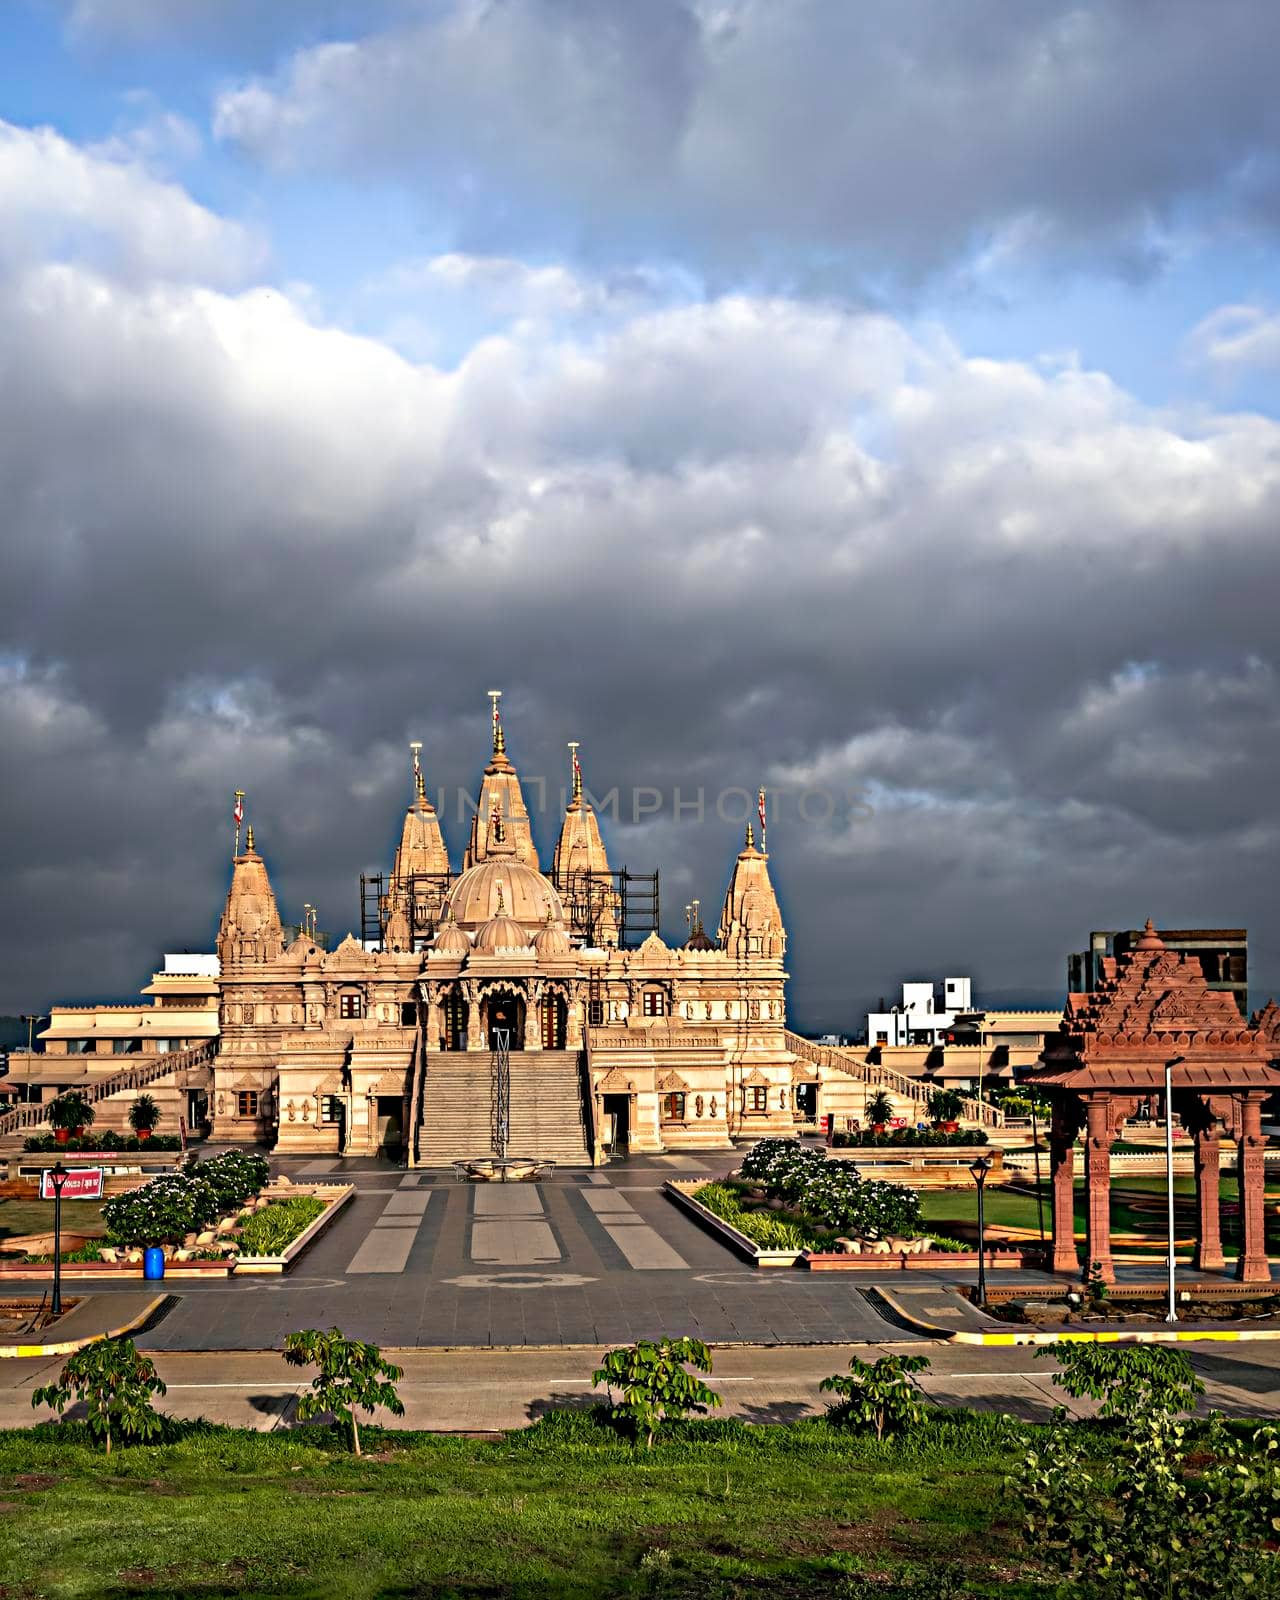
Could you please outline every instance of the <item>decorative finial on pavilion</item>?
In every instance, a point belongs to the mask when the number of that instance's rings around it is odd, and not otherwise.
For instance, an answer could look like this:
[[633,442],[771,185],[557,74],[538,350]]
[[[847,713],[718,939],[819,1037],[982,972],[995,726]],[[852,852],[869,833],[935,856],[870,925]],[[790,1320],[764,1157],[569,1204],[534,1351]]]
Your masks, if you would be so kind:
[[425,800],[425,786],[420,757],[422,746],[421,741],[411,741],[412,763],[415,791],[415,798],[420,801]]
[[754,835],[751,821],[748,819],[745,832],[745,843],[744,848],[747,850],[754,850]]
[[496,915],[501,916],[505,915],[504,891],[502,880],[498,880],[496,885],[497,889],[497,894]]
[[582,803],[582,778],[580,762],[578,757],[579,741],[568,741],[568,747],[571,753],[572,779],[572,796],[571,805],[576,808],[580,807]]
[[1134,947],[1136,951],[1145,952],[1156,952],[1165,950],[1164,943],[1154,925],[1152,920],[1149,916],[1146,921],[1142,935]]
[[493,749],[494,756],[505,756],[505,737],[501,721],[499,703],[502,693],[500,689],[487,691],[492,703]]
[[244,806],[245,792],[237,789],[234,793],[234,800],[233,817],[235,828],[235,849],[234,854],[238,857],[240,853],[240,832],[244,817]]
[[255,848],[253,823],[251,823],[247,826],[246,837],[246,853],[250,854],[254,853]]
[[498,794],[495,790],[492,796],[492,803],[490,817],[490,845],[505,843],[505,828]]

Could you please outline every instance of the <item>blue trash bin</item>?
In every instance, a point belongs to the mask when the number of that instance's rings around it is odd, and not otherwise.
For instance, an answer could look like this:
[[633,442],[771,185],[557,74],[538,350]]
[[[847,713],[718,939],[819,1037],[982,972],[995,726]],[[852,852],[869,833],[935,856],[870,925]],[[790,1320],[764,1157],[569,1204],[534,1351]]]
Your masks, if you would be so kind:
[[147,1247],[144,1252],[144,1280],[158,1280],[163,1279],[165,1272],[165,1261],[163,1247]]

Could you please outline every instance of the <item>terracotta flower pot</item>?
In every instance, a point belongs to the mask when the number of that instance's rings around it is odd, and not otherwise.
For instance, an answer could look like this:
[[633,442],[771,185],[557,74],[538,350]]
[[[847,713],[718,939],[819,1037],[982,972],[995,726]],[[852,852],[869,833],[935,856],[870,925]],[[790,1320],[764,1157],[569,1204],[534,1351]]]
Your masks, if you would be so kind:
[[139,1141],[147,1141],[151,1136],[153,1130],[149,1127],[139,1127],[136,1131]]
[[64,1128],[59,1128],[54,1130],[55,1141],[59,1144],[67,1144],[71,1137],[71,1130]]
[[83,1137],[84,1131],[83,1126],[77,1126],[72,1131],[72,1137],[77,1140]]

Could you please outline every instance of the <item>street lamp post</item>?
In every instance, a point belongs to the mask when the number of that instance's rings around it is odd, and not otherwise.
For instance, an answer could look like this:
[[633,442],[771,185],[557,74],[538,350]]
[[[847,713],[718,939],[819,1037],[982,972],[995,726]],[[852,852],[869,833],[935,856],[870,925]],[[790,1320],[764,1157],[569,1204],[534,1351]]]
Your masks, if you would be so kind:
[[51,1314],[54,1318],[62,1314],[61,1292],[61,1264],[60,1241],[61,1207],[62,1189],[70,1174],[59,1160],[49,1172],[50,1184],[54,1191],[54,1219],[53,1282]]
[[979,1307],[986,1308],[985,1248],[984,1191],[985,1180],[992,1166],[991,1160],[985,1156],[978,1156],[969,1168],[977,1186],[978,1250],[979,1257],[977,1290]]
[[1041,1245],[1045,1244],[1044,1200],[1042,1186],[1040,1152],[1036,1101],[1033,1093],[1030,1100],[1033,1135],[1033,1144],[1039,1237]]
[[1165,1322],[1177,1323],[1176,1294],[1175,1222],[1173,1151],[1172,1071],[1174,1067],[1184,1061],[1185,1057],[1179,1055],[1167,1060],[1165,1064],[1165,1108],[1168,1256],[1168,1301]]

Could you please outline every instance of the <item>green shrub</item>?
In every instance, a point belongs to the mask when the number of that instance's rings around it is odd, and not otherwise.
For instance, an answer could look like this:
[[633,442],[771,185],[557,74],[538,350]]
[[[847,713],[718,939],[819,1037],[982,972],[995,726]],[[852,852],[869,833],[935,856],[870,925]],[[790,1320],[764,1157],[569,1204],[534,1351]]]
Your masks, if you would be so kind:
[[709,1183],[696,1190],[693,1197],[715,1214],[765,1250],[798,1250],[823,1248],[829,1241],[829,1237],[803,1225],[767,1212],[746,1211],[742,1208],[738,1192],[721,1183]]
[[79,1091],[71,1091],[56,1098],[48,1107],[47,1120],[52,1128],[63,1131],[92,1125],[96,1115],[93,1105]]
[[162,1395],[167,1391],[149,1358],[142,1356],[130,1339],[96,1340],[71,1356],[57,1380],[32,1392],[32,1408],[47,1404],[61,1414],[69,1402],[83,1402],[87,1408],[86,1424],[92,1437],[104,1441],[106,1453],[110,1454],[114,1436],[124,1442],[149,1439],[161,1430],[161,1421],[151,1405],[151,1395]]
[[248,1215],[243,1222],[239,1235],[242,1252],[254,1255],[278,1255],[325,1211],[325,1203],[314,1196],[301,1195],[273,1202],[265,1209]]
[[154,1135],[144,1142],[135,1135],[122,1135],[114,1130],[106,1129],[99,1134],[89,1133],[79,1138],[60,1143],[53,1134],[40,1134],[29,1136],[24,1140],[24,1151],[41,1153],[54,1152],[63,1154],[87,1152],[140,1152],[156,1153],[178,1151],[182,1144],[177,1135]]
[[592,1377],[593,1385],[619,1391],[620,1398],[612,1402],[612,1416],[627,1422],[651,1450],[656,1434],[664,1420],[702,1413],[722,1404],[722,1399],[694,1374],[712,1372],[712,1356],[705,1343],[686,1336],[678,1339],[665,1338],[658,1342],[643,1340],[634,1345],[608,1351]]
[[890,1356],[868,1363],[855,1356],[849,1362],[849,1375],[834,1375],[823,1380],[819,1390],[838,1393],[843,1398],[827,1410],[830,1421],[874,1434],[878,1442],[887,1436],[908,1432],[925,1419],[925,1408],[907,1374],[926,1370],[932,1365],[926,1356]]
[[823,1151],[800,1147],[793,1141],[774,1139],[761,1141],[744,1158],[741,1169],[744,1178],[762,1183],[768,1193],[801,1208],[818,1228],[875,1240],[892,1235],[907,1237],[921,1233],[921,1205],[917,1192],[905,1186],[862,1178],[852,1163],[828,1160]]
[[160,1120],[160,1109],[151,1094],[144,1093],[138,1095],[129,1109],[128,1120],[131,1127],[136,1131],[155,1129]]
[[162,1175],[135,1190],[113,1197],[104,1203],[102,1212],[111,1242],[126,1246],[145,1246],[179,1242],[186,1234],[208,1227],[222,1215],[233,1211],[265,1185],[269,1165],[263,1157],[245,1152],[229,1151],[202,1162],[191,1161],[182,1171]]

